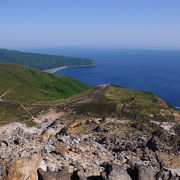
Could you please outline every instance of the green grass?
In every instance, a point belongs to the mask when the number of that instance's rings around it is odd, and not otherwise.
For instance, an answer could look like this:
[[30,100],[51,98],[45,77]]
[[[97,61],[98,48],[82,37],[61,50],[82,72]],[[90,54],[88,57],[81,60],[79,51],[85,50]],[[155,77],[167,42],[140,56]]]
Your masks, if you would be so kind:
[[[146,91],[142,91],[125,88],[120,87],[111,85],[113,86],[108,87],[105,93],[105,97],[112,101],[116,101],[116,113],[122,114],[126,114],[128,116],[133,116],[139,115],[142,117],[148,117],[155,120],[164,121],[169,120],[174,118],[173,114],[174,110],[173,106],[168,103],[151,92]],[[165,113],[161,113],[162,109],[163,109]]]
[[28,126],[32,126],[36,124],[32,121],[32,120],[30,115],[24,111],[24,110],[18,103],[14,102],[0,102],[0,126],[3,125],[13,122],[22,122],[26,124]]
[[23,65],[41,70],[44,70],[58,67],[63,66],[72,66],[91,65],[95,65],[96,63],[95,61],[90,59],[84,58],[78,58],[61,56],[47,55],[42,54],[28,53],[17,51],[10,50],[4,49],[0,49],[0,62],[3,63],[14,63]]
[[179,113],[173,106],[168,103],[151,92],[135,90],[121,87],[114,85],[109,85],[105,88],[97,87],[91,89],[82,95],[80,99],[76,99],[68,105],[79,115],[92,116],[99,116],[97,117],[106,116],[110,116],[108,117],[117,116],[124,117],[132,119],[144,119],[162,121],[173,120],[175,119],[174,112]]
[[25,103],[40,101],[46,101],[59,99],[63,98],[67,98],[71,96],[82,92],[87,90],[92,87],[80,81],[69,77],[51,74],[49,73],[43,72],[23,66],[14,64],[10,64],[0,63],[0,94],[2,94],[9,90],[10,91],[7,95],[2,98],[7,101],[19,101]]
[[[52,105],[54,101],[65,101],[70,97],[77,94],[81,93],[91,88],[91,86],[78,80],[69,77],[57,75],[52,74],[33,69],[20,65],[4,63],[0,63],[0,96],[6,92],[9,91],[2,99],[5,101],[0,102],[0,126],[12,122],[23,122],[27,124],[25,125],[31,126],[35,124],[32,120],[30,115],[20,106],[18,102],[19,102],[25,106],[31,108],[31,112],[35,115],[42,110],[48,109]],[[34,104],[41,104],[38,106]]]

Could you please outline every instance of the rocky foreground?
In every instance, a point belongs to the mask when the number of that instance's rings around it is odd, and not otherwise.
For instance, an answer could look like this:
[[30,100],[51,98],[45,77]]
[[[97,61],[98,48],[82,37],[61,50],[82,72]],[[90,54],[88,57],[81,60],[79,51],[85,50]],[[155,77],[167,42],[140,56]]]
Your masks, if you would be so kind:
[[7,180],[95,180],[171,180],[180,180],[180,149],[179,132],[176,124],[171,122],[160,123],[158,122],[134,121],[123,118],[104,118],[73,117],[63,113],[54,111],[53,116],[43,114],[38,120],[38,125],[34,127],[28,128],[24,125],[19,123],[13,123],[0,128],[1,133],[0,138],[0,179]]

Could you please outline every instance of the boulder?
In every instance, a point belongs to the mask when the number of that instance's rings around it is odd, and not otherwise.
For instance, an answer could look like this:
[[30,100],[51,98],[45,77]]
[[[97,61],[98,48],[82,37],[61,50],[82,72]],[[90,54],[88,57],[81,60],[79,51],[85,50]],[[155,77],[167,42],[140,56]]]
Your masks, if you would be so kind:
[[38,180],[37,170],[42,161],[41,156],[39,155],[34,155],[31,157],[26,157],[14,159],[10,164],[9,168],[7,169],[8,173],[6,180]]
[[107,164],[105,169],[108,180],[131,180],[131,179],[126,170],[126,168],[124,168],[124,167],[113,164]]
[[149,167],[143,166],[137,166],[138,172],[138,176],[139,180],[155,180],[155,173],[152,167],[150,165]]

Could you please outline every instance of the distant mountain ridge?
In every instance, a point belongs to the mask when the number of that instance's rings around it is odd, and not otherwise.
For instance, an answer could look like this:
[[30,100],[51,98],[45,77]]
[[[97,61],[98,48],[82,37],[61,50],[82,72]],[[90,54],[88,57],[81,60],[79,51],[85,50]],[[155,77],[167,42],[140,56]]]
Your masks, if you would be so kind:
[[12,63],[24,65],[29,67],[41,70],[45,70],[59,67],[64,66],[89,66],[93,65],[92,66],[96,65],[96,61],[91,59],[83,58],[70,57],[53,55],[47,55],[34,53],[30,53],[13,50],[4,49],[0,49],[0,62],[3,63]]

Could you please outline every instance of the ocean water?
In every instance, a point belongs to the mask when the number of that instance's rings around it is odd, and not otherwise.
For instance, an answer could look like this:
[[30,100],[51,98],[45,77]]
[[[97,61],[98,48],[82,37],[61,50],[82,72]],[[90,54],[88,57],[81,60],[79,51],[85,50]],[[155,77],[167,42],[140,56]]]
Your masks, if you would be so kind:
[[175,106],[180,107],[180,51],[160,50],[126,50],[90,49],[46,49],[37,51],[36,52],[51,54],[79,57],[83,57],[95,59],[97,63],[97,67],[70,68],[64,69],[55,73],[73,77],[89,84],[95,86],[102,84],[116,84],[124,87],[141,90],[150,91],[163,98],[171,103]]

